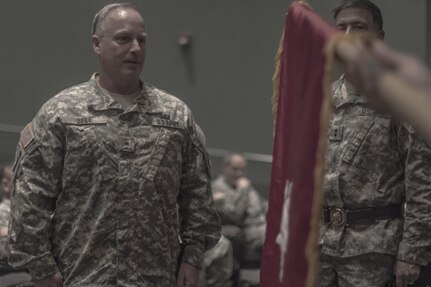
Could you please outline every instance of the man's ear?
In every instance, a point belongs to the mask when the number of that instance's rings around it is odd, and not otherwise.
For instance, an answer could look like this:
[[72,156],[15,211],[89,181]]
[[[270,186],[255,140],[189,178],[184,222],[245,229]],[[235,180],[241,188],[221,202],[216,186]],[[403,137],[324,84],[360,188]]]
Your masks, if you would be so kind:
[[382,31],[378,32],[377,36],[379,39],[383,41],[385,36],[385,31],[384,30],[380,30]]
[[101,43],[99,36],[95,35],[92,35],[91,40],[94,52],[99,55],[100,53],[100,41]]

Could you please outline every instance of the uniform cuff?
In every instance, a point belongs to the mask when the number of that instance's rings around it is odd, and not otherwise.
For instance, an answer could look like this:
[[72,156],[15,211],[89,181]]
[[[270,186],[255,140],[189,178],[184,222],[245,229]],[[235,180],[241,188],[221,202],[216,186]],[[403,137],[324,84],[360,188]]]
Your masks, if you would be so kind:
[[199,269],[201,269],[203,258],[204,253],[202,249],[194,245],[184,245],[182,253],[181,262],[190,264],[198,268]]
[[60,271],[59,270],[55,262],[54,258],[50,255],[45,255],[33,261],[26,266],[32,278],[32,280],[39,280],[56,273]]
[[431,254],[428,249],[428,247],[421,247],[411,246],[400,244],[398,251],[397,258],[399,260],[418,265],[426,266],[427,265],[431,262]]

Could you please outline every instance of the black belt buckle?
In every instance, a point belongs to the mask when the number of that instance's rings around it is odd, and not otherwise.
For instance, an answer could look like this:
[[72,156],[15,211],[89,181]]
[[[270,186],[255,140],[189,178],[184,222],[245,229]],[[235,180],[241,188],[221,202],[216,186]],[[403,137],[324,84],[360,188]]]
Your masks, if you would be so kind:
[[331,208],[330,211],[330,223],[336,225],[336,226],[340,226],[345,224],[347,219],[347,214],[345,210],[341,208]]

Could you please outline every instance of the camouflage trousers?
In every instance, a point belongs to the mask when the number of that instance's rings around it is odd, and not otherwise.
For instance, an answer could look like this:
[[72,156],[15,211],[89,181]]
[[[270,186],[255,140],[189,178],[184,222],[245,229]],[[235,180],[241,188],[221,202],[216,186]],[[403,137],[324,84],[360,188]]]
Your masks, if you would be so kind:
[[324,254],[320,254],[320,267],[318,277],[318,287],[382,287],[386,286],[391,279],[393,272],[393,266],[396,258],[393,256],[382,254],[373,253],[358,256],[345,258],[329,256]]

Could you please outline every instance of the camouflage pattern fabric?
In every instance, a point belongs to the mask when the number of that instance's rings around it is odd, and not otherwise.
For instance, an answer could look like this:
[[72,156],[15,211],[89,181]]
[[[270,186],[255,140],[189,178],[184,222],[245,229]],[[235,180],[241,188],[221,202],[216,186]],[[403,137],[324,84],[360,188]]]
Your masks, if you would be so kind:
[[[7,264],[8,248],[8,239],[7,235],[1,234],[0,239],[0,286],[9,287],[22,287],[33,286],[30,275],[27,273],[17,270],[15,270]],[[3,200],[0,204],[0,229],[3,228],[7,229],[8,224],[9,220],[10,208],[10,200],[4,197]]]
[[214,209],[210,183],[208,157],[195,129],[195,123],[189,108],[178,99],[148,84],[143,84],[142,93],[125,111],[120,104],[101,91],[93,76],[90,81],[64,90],[44,104],[30,125],[23,130],[18,148],[11,210],[9,263],[13,266],[27,268],[34,279],[39,279],[60,271],[64,278],[64,286],[145,286],[170,287],[175,285],[178,256],[183,255],[179,260],[200,267],[206,250],[214,246],[220,238],[220,221]]
[[431,148],[411,126],[398,122],[369,108],[365,98],[361,96],[341,78],[333,86],[333,100],[335,107],[334,114],[330,124],[324,192],[324,206],[329,207],[336,207],[348,209],[377,208],[395,204],[404,206],[404,219],[394,218],[349,225],[322,224],[320,236],[321,250],[323,254],[339,257],[349,257],[371,253],[394,255],[400,260],[426,266],[431,260],[431,222],[430,218],[431,198]]
[[8,222],[9,222],[10,206],[10,200],[6,198],[2,198],[4,199],[0,202],[0,256],[0,266],[2,265],[6,265],[8,252],[7,251],[7,235],[3,235],[3,230],[7,230]]
[[231,278],[233,271],[233,255],[232,244],[226,237],[222,236],[216,246],[211,249],[205,253],[203,266],[200,273],[200,287],[231,287],[233,283]]
[[389,255],[372,253],[353,257],[346,257],[344,258],[325,255],[320,256],[320,267],[318,275],[318,287],[349,287],[353,286],[358,287],[385,287],[391,279],[392,275],[392,270],[395,258]]
[[223,176],[220,176],[212,182],[212,189],[214,193],[218,192],[224,194],[224,198],[215,201],[215,207],[220,216],[223,225],[235,225],[244,229],[245,239],[248,246],[252,248],[261,248],[265,237],[266,219],[266,203],[259,195],[256,190],[251,187],[243,189],[234,189],[224,180]]
[[10,200],[6,198],[2,198],[4,199],[0,202],[0,227],[7,226],[8,226],[10,209]]

